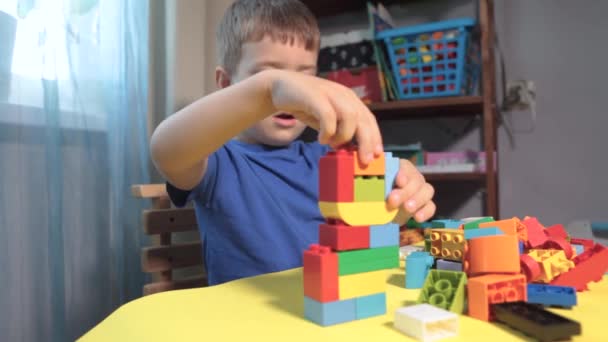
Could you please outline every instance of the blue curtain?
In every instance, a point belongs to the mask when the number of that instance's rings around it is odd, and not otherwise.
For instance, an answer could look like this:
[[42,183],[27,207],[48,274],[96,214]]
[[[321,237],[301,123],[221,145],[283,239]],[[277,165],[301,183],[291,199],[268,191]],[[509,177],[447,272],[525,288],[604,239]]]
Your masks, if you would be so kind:
[[122,304],[140,296],[145,280],[140,268],[140,249],[146,242],[140,226],[140,212],[148,203],[130,197],[130,185],[150,182],[147,143],[148,1],[46,0],[3,0],[0,15],[0,341],[64,341],[77,339]]

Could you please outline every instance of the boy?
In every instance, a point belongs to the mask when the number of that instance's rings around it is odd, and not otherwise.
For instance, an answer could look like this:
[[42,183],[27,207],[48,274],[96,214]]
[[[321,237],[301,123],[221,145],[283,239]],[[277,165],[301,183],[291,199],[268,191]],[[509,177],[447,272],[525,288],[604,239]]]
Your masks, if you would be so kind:
[[[384,151],[376,118],[349,88],[315,77],[320,35],[315,18],[303,4],[296,0],[237,0],[226,12],[217,32],[219,62],[216,71],[216,82],[220,90],[198,100],[166,119],[155,131],[151,140],[151,154],[156,166],[168,181],[167,188],[173,202],[181,206],[193,199],[203,242],[209,284],[213,285],[240,278],[302,266],[302,252],[311,244],[318,241],[318,226],[323,220],[318,207],[318,161],[329,149],[338,147],[356,139],[361,162],[365,164]],[[401,209],[396,221],[401,225],[412,215],[420,222],[434,215],[433,189],[411,163],[402,160],[394,191],[389,196],[388,207]],[[319,131],[318,142],[306,143],[296,140],[307,125]]]

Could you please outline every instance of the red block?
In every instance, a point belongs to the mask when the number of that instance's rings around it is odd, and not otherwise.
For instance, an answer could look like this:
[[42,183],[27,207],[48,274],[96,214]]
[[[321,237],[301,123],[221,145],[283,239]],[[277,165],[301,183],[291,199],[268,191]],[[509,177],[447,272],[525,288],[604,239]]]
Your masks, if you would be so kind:
[[525,275],[527,282],[531,282],[537,279],[541,274],[541,269],[539,263],[530,256],[526,254],[520,254],[520,263],[521,273]]
[[339,300],[338,289],[338,255],[332,252],[329,247],[312,244],[308,250],[304,252],[303,261],[303,265],[304,295],[320,302],[329,302]]
[[321,157],[319,164],[319,201],[330,202],[354,202],[354,153],[345,149],[340,149],[335,152],[328,152],[325,156]]
[[338,220],[328,220],[328,222],[319,225],[319,244],[330,247],[332,250],[339,251],[343,251],[357,249],[365,249],[370,248],[370,230],[369,226],[350,226]]
[[572,246],[567,242],[565,238],[559,237],[548,237],[547,241],[543,244],[541,249],[553,249],[565,251],[564,252],[567,259],[571,259],[573,256],[574,252]]
[[570,286],[574,287],[579,291],[587,290],[587,284],[592,281],[600,281],[607,270],[608,272],[608,249],[601,244],[597,244],[591,249],[587,250],[572,260],[576,266],[567,272],[560,275],[553,280],[550,284],[564,286]]
[[572,244],[576,244],[581,245],[584,247],[584,251],[586,251],[593,248],[595,242],[591,239],[575,238],[571,238],[570,243]]
[[557,237],[562,238],[567,240],[569,236],[564,227],[562,224],[557,224],[552,226],[545,229],[545,233],[550,237]]
[[548,238],[544,231],[545,229],[535,217],[530,217],[523,220],[522,223],[527,227],[528,239],[528,248],[536,248],[540,246],[545,243]]

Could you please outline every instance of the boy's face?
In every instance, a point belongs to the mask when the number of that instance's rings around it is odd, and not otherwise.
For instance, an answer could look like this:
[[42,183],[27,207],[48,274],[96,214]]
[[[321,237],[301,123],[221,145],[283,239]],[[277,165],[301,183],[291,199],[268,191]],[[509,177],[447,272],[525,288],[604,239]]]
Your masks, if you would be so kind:
[[[231,77],[231,83],[236,83],[263,70],[273,68],[300,72],[315,75],[318,50],[305,50],[304,44],[297,41],[292,45],[288,43],[275,42],[267,36],[257,42],[248,42],[243,44],[241,58]],[[289,144],[301,135],[306,126],[301,122],[288,113],[276,113],[260,121],[239,135],[237,139],[249,143],[262,144],[274,146],[284,146]]]

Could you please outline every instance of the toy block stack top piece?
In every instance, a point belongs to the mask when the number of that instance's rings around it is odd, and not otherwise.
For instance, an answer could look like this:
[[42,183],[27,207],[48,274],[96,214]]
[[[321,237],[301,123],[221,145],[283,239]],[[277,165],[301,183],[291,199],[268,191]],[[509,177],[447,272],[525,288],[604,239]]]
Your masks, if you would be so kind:
[[330,152],[321,158],[319,165],[319,208],[326,221],[319,226],[319,244],[313,245],[304,253],[303,270],[305,306],[305,317],[320,325],[325,326],[386,314],[386,269],[399,267],[399,226],[391,222],[397,214],[397,210],[387,210],[386,199],[391,190],[399,168],[399,160],[390,153],[382,154],[367,165],[360,164],[357,152],[350,148]]

